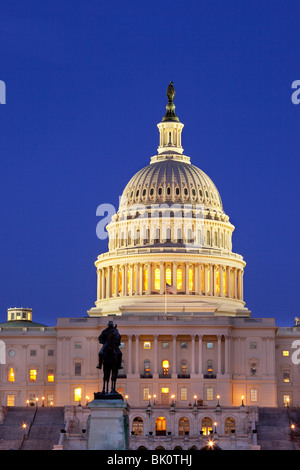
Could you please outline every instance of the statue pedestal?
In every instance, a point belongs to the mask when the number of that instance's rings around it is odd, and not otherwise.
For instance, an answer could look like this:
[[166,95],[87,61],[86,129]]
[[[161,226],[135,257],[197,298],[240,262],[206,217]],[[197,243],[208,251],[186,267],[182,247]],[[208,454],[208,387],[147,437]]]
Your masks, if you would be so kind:
[[129,405],[120,399],[103,399],[94,399],[88,406],[92,413],[88,419],[87,432],[87,450],[128,450],[129,435],[128,420]]

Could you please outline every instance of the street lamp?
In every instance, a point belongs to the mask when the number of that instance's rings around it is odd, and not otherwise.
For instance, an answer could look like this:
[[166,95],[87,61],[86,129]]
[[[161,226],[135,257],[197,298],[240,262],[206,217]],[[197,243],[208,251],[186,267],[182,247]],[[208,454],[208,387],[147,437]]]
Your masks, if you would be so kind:
[[242,402],[241,407],[244,408],[244,403],[243,399],[244,401],[244,396],[241,396],[241,398]]
[[216,411],[220,411],[220,408],[221,410],[219,399],[220,401],[220,395],[217,395],[218,403],[217,401]]
[[213,432],[217,433],[217,423],[215,420],[214,424],[215,428],[215,431]]

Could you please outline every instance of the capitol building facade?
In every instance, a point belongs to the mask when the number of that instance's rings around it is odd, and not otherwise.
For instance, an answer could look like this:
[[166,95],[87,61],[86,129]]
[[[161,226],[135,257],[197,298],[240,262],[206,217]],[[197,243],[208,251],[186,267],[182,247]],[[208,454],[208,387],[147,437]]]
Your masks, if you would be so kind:
[[124,189],[118,210],[107,226],[109,240],[107,252],[99,255],[95,262],[97,277],[97,299],[86,317],[78,318],[58,318],[54,328],[34,322],[31,309],[9,308],[7,314],[7,321],[0,323],[0,407],[4,416],[8,406],[65,406],[65,420],[73,426],[67,434],[77,448],[84,446],[82,438],[76,440],[79,430],[86,428],[89,411],[88,404],[102,387],[102,370],[98,369],[99,335],[111,319],[116,324],[121,336],[122,365],[117,381],[117,388],[129,406],[130,449],[200,449],[213,432],[221,448],[250,448],[257,445],[255,434],[260,409],[300,406],[300,366],[293,358],[296,341],[300,339],[300,327],[277,327],[274,318],[255,318],[246,306],[243,293],[245,262],[242,256],[233,251],[233,226],[223,207],[220,194],[210,177],[191,163],[182,146],[183,126],[175,112],[173,83],[168,88],[166,113],[158,125],[159,143],[157,154],[151,157],[149,164],[135,174]]

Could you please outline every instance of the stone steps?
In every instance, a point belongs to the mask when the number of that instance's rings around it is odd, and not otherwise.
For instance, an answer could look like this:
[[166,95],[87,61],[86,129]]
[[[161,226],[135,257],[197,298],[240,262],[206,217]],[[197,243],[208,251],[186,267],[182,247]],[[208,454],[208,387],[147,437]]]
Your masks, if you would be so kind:
[[290,430],[290,425],[287,408],[259,408],[259,413],[257,429],[257,443],[261,446],[261,450],[294,450],[294,445],[289,436]]

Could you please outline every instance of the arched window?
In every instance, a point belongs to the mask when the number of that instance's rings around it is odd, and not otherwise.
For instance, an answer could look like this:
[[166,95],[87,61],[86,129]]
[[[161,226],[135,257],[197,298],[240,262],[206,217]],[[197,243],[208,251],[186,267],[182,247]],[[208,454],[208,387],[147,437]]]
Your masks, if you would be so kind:
[[132,426],[132,430],[135,435],[143,436],[143,419],[140,417],[135,417],[133,420]]
[[169,361],[167,360],[163,360],[162,363],[163,375],[169,375]]
[[187,236],[186,234],[187,242],[188,243],[192,243],[193,241],[193,236],[192,229],[189,228],[187,231]]
[[150,230],[149,228],[147,229],[146,230],[145,242],[146,244],[150,243]]
[[177,268],[177,290],[182,290],[183,286],[183,277],[182,270],[181,268]]
[[10,367],[8,371],[8,382],[15,382],[15,373],[13,367]]
[[189,268],[189,273],[188,271],[189,279],[189,291],[193,291],[194,289],[194,273],[193,268]]
[[177,231],[176,235],[177,241],[177,243],[182,243],[182,232],[181,228],[178,228]]
[[155,231],[155,238],[154,243],[159,243],[160,241],[160,230],[158,227]]
[[136,232],[136,245],[139,245],[141,240],[140,235],[140,231],[139,228]]
[[231,417],[229,417],[225,419],[225,434],[230,434],[230,433],[235,431],[235,419]]
[[211,245],[210,235],[210,231],[208,230],[207,229],[206,240],[207,245]]
[[218,235],[216,231],[214,234],[214,245],[217,246],[218,244]]
[[154,274],[154,289],[158,291],[160,290],[160,268],[156,268]]
[[156,421],[156,434],[157,436],[162,435],[166,436],[166,419],[163,417],[158,417]]
[[150,360],[148,359],[147,358],[144,362],[144,374],[145,376],[149,376],[151,371],[150,366]]
[[207,362],[207,374],[209,375],[213,375],[213,362],[210,358]]
[[212,426],[212,422],[211,418],[207,417],[204,417],[202,421],[202,431],[204,435],[209,435],[212,430],[213,430]]
[[178,428],[178,434],[179,436],[183,436],[189,433],[189,419],[185,417],[181,417],[179,421]]

